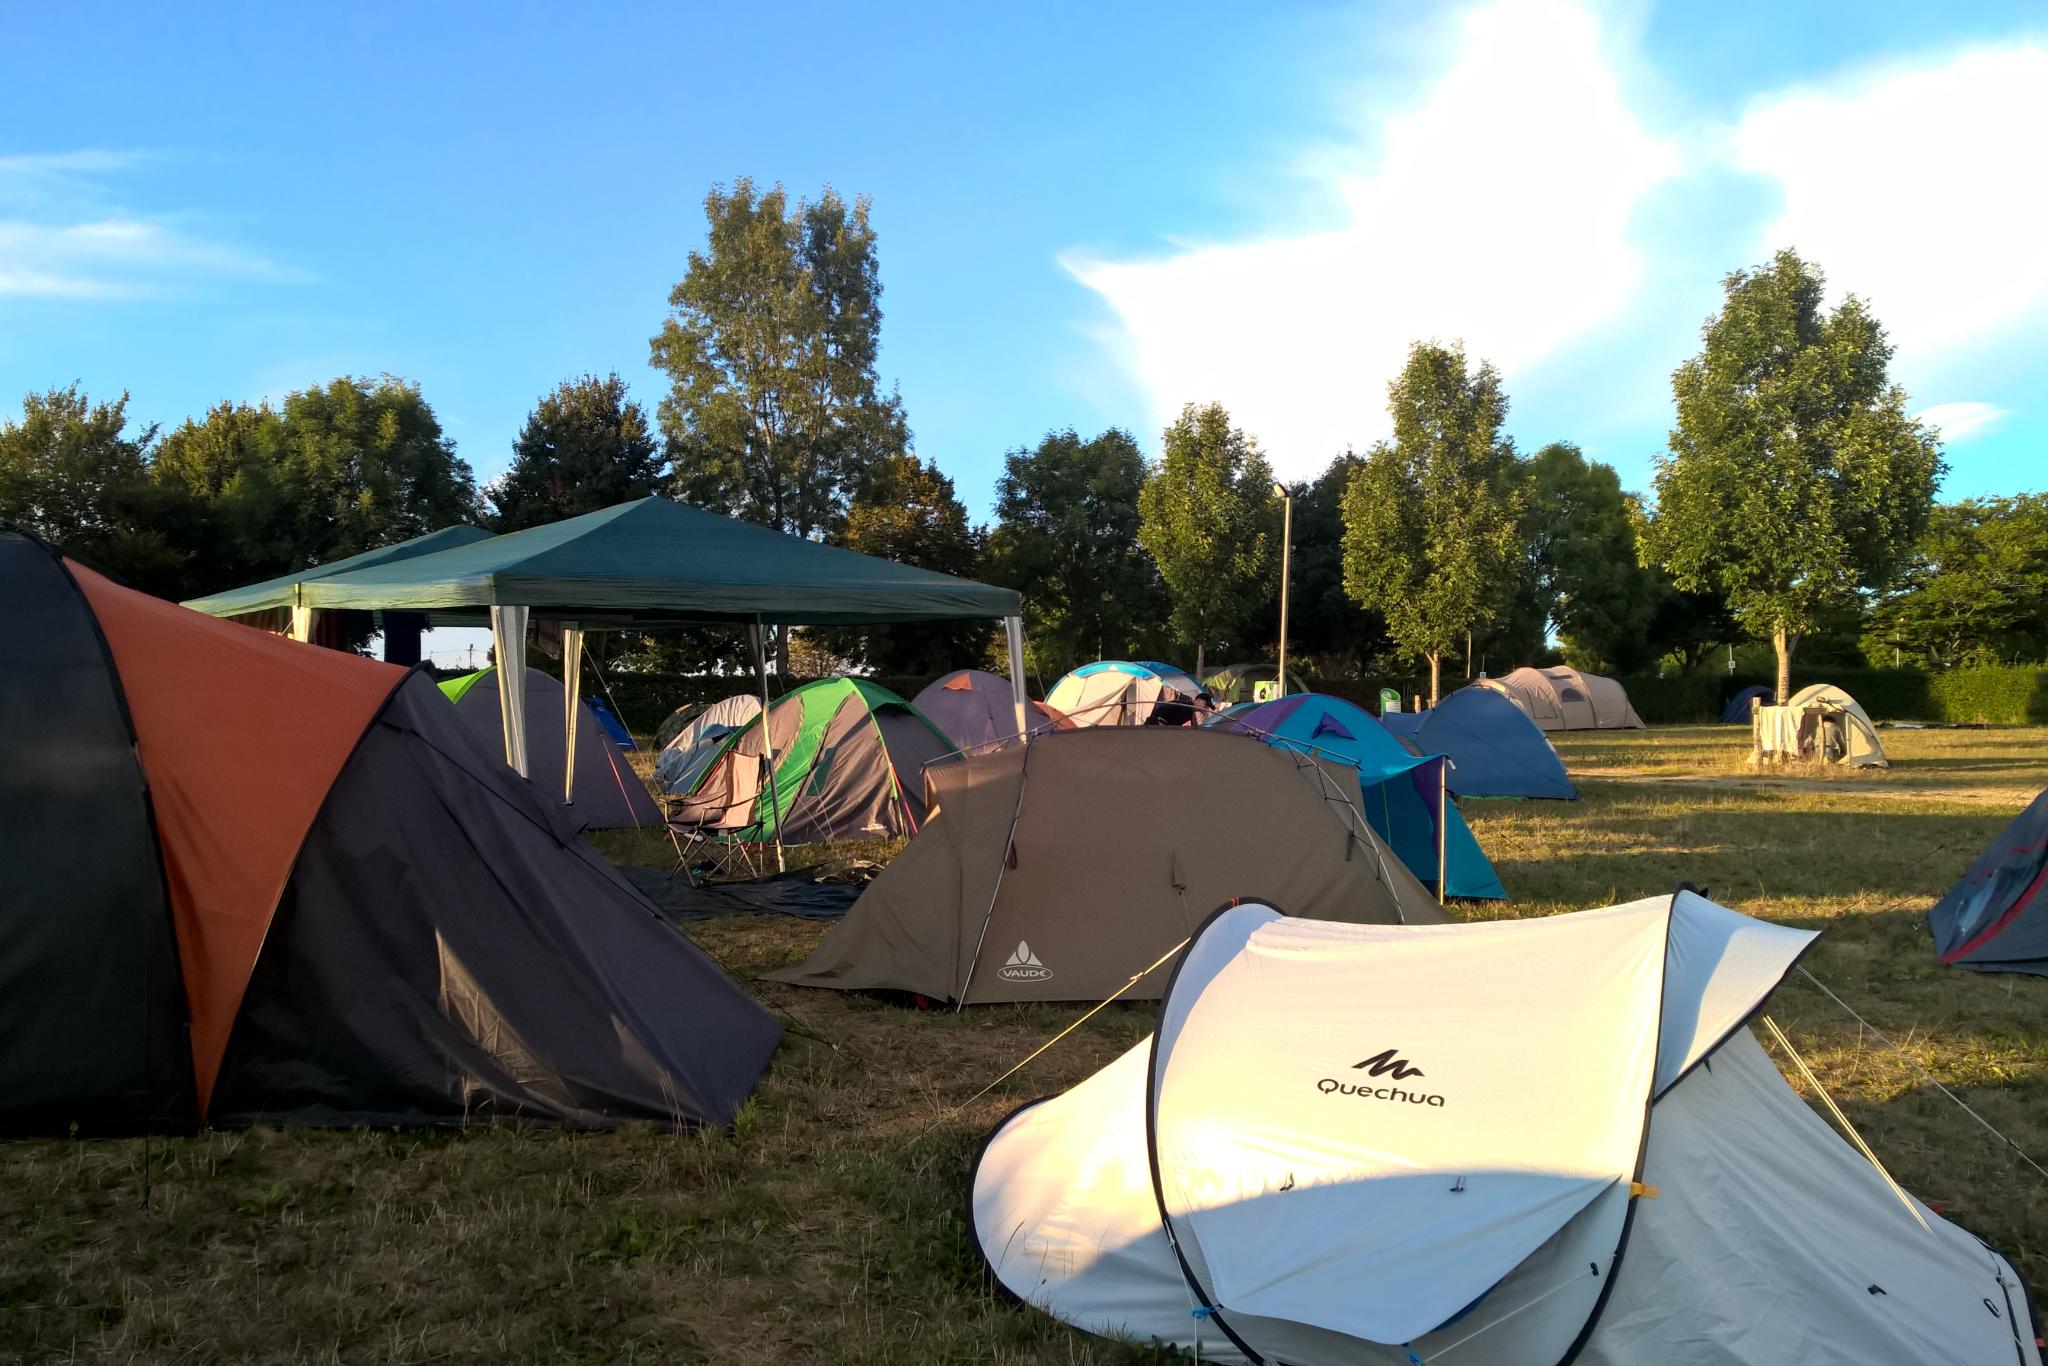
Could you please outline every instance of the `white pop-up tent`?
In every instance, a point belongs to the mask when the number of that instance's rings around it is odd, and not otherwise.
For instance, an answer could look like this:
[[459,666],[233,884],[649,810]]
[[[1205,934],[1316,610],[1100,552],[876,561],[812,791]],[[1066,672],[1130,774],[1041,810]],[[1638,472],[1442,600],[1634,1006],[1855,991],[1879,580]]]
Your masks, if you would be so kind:
[[1017,1111],[991,1134],[972,1175],[972,1233],[996,1279],[1018,1298],[1092,1332],[1198,1348],[1203,1359],[1313,1366],[1356,1364],[1723,1366],[1760,1362],[1873,1366],[2040,1361],[2020,1280],[2001,1255],[1896,1187],[1800,1101],[1744,1025],[1815,936],[1749,919],[1686,893],[1549,919],[1438,926],[1338,924],[1290,918],[1255,903],[1220,910],[1194,937],[1163,1000],[1157,1034],[1066,1094]]

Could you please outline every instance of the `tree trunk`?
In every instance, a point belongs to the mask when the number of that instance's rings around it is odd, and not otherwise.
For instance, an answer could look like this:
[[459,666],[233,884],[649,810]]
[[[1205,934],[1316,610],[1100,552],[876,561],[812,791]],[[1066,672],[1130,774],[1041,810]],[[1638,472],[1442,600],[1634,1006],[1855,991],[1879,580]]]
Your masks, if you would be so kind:
[[1792,655],[1798,640],[1797,635],[1789,633],[1781,626],[1773,631],[1772,639],[1777,665],[1775,701],[1778,705],[1786,704],[1791,694],[1790,683],[1790,670]]
[[1204,678],[1204,644],[1198,640],[1197,647],[1196,668],[1194,677],[1198,683]]
[[1433,709],[1440,701],[1440,653],[1432,652],[1427,655],[1430,667],[1430,705]]

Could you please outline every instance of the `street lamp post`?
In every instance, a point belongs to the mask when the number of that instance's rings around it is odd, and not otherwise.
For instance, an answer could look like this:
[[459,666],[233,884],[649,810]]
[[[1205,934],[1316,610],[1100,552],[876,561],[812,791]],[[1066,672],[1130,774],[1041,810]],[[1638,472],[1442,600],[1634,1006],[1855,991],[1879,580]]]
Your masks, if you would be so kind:
[[1288,598],[1291,551],[1291,493],[1287,486],[1276,480],[1273,485],[1274,492],[1283,500],[1283,560],[1280,605],[1278,656],[1278,683],[1280,694],[1284,696],[1289,688],[1286,672],[1287,652]]

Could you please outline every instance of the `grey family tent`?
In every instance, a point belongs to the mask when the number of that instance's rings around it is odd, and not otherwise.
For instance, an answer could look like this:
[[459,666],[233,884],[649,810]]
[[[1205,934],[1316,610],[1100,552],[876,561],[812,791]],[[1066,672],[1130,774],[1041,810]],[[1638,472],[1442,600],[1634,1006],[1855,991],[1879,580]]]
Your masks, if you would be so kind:
[[1107,660],[1081,666],[1057,681],[1047,695],[1046,703],[1078,727],[1117,726],[1182,726],[1199,720],[1214,707],[1204,688],[1185,671],[1164,662]]
[[656,785],[664,792],[682,794],[694,788],[706,767],[717,757],[727,738],[742,729],[762,712],[760,699],[752,693],[740,693],[710,703],[679,709],[675,715],[684,719],[662,743],[655,767]]
[[1933,908],[1928,916],[1941,962],[1980,971],[2002,971],[2048,975],[2048,840],[2048,792],[2041,793],[2007,825]]
[[791,691],[724,741],[695,783],[672,807],[670,825],[695,836],[744,841],[778,840],[784,844],[899,837],[915,833],[926,816],[924,765],[951,752],[952,743],[899,695],[866,679],[842,677],[814,681]]
[[[1160,995],[1174,950],[1218,901],[1230,896],[1283,895],[1297,914],[1332,919],[1436,924],[1445,918],[1432,897],[1377,839],[1358,813],[1356,770],[1235,735],[1206,730],[1176,733],[1153,728],[1086,728],[1044,736],[1024,745],[936,764],[928,770],[937,806],[932,820],[869,887],[805,963],[768,974],[777,980],[822,988],[892,990],[963,1003],[1151,998]],[[1190,792],[1229,794],[1227,800],[1186,800]]]
[[1896,1187],[1800,1100],[1745,1025],[1813,938],[1682,894],[1541,919],[1436,926],[1329,924],[1246,903],[1212,915],[1187,949],[1165,994],[1155,1034],[1070,1091],[1015,1111],[989,1136],[971,1175],[971,1234],[997,1281],[1022,1301],[1091,1332],[1196,1349],[1200,1360],[1319,1366],[1531,1366],[1790,1366],[2039,1365],[2024,1286],[2001,1254]]
[[562,809],[471,736],[426,674],[289,641],[129,591],[22,534],[0,528],[0,581],[10,606],[10,629],[0,636],[0,710],[36,721],[0,730],[0,946],[0,1133],[117,1133],[223,1125],[461,1125],[503,1117],[574,1125],[729,1123],[779,1041],[779,1026],[578,837]]
[[[657,828],[663,824],[662,814],[631,764],[587,702],[579,701],[579,720],[575,743],[575,784],[569,808],[578,824],[588,829]],[[525,739],[529,778],[538,788],[559,800],[564,796],[568,738],[564,724],[564,683],[531,666],[526,671],[525,695],[532,705],[525,715]],[[494,667],[443,681],[440,686],[463,723],[481,744],[503,748],[502,699]]]
[[1518,705],[1543,731],[1627,728],[1644,728],[1644,723],[1631,706],[1622,684],[1611,678],[1587,674],[1564,665],[1546,668],[1521,667],[1498,679],[1482,679],[1473,685],[1494,690]]
[[1447,755],[1453,764],[1449,777],[1450,790],[1459,797],[1510,797],[1573,800],[1578,796],[1554,747],[1524,711],[1496,690],[1469,685],[1443,698],[1436,707],[1409,713],[1386,712],[1379,719],[1391,732],[1412,742],[1419,750]]
[[1762,755],[1839,763],[1852,767],[1888,767],[1888,759],[1869,716],[1855,699],[1835,685],[1821,683],[1799,690],[1784,706],[1762,706],[1756,712],[1756,742]]
[[[954,748],[963,752],[984,752],[1016,743],[1018,739],[1012,683],[1002,676],[982,670],[966,669],[946,674],[921,690],[911,704],[953,741]],[[1056,729],[1074,729],[1074,724],[1045,703],[1027,699],[1032,736]]]
[[1770,688],[1752,685],[1742,689],[1733,696],[1725,707],[1720,719],[1723,724],[1748,724],[1751,719],[1751,705],[1753,700],[1762,705],[1768,705],[1773,694]]

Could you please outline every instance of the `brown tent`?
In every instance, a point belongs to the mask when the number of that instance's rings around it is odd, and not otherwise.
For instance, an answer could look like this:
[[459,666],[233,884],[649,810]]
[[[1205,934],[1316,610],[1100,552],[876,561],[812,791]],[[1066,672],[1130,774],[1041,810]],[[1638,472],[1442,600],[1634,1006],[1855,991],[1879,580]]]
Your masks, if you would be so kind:
[[[1056,732],[1010,748],[928,767],[937,813],[804,963],[769,975],[780,981],[841,989],[891,989],[972,1002],[1104,1000],[1157,962],[1125,997],[1158,998],[1171,968],[1172,949],[1231,898],[1256,898],[1300,916],[1352,922],[1437,923],[1445,918],[1427,891],[1377,840],[1356,810],[1357,773],[1243,736],[1213,731],[1099,727]],[[1227,793],[1225,801],[1188,801],[1192,792]]]

